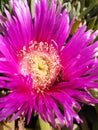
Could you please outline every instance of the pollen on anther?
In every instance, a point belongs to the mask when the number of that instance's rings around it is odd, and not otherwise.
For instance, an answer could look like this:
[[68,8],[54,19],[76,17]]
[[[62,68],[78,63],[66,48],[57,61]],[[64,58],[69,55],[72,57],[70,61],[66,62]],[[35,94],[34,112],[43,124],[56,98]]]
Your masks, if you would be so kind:
[[38,91],[42,91],[49,88],[51,86],[52,86],[57,78],[59,71],[60,73],[61,68],[58,53],[57,55],[57,51],[54,45],[53,44],[49,44],[45,42],[46,43],[40,42],[41,43],[33,42],[34,43],[30,44],[29,48],[25,48],[25,46],[21,52],[23,52],[23,57],[20,62],[20,70],[23,75],[28,75],[29,73],[32,77],[33,81],[33,87]]

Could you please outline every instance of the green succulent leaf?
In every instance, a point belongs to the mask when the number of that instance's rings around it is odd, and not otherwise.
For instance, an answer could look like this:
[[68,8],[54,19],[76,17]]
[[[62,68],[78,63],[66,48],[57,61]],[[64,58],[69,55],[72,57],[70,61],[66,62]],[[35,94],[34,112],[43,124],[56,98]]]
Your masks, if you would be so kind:
[[88,24],[87,29],[94,29],[94,26],[97,19],[97,16],[96,16],[92,18],[88,21]]
[[89,6],[82,12],[81,13],[79,17],[81,18],[88,14],[97,4],[98,6],[98,0],[92,0],[94,1],[90,2]]

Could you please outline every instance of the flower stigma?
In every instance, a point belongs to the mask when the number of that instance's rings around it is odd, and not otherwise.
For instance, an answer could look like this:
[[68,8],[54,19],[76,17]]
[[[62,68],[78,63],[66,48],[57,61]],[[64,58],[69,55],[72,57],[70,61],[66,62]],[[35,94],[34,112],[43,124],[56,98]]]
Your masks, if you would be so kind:
[[30,42],[30,44],[29,48],[26,48],[25,45],[19,54],[18,52],[18,56],[22,57],[20,61],[20,70],[23,75],[26,75],[30,74],[33,80],[33,86],[37,91],[40,90],[38,91],[43,91],[48,89],[54,84],[61,69],[61,67],[58,54],[55,46],[53,43],[49,44],[47,42],[43,43],[45,42],[36,43],[38,42]]

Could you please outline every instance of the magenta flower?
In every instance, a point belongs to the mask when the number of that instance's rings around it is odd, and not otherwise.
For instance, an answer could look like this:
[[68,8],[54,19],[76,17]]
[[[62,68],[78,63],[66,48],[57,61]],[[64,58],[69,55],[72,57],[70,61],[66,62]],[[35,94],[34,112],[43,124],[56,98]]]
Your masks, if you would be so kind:
[[82,122],[74,108],[81,109],[80,102],[88,104],[94,104],[98,102],[98,100],[93,97],[89,90],[94,88],[98,88],[98,82],[94,82],[98,79],[98,41],[94,43],[93,42],[98,35],[98,31],[93,33],[92,30],[86,31],[86,25],[82,25],[79,29],[69,41],[69,42],[65,44],[70,32],[73,22],[69,23],[69,16],[67,10],[61,11],[62,7],[60,4],[57,10],[57,4],[55,0],[53,0],[49,8],[49,0],[44,0],[36,1],[35,6],[35,12],[34,21],[32,19],[28,4],[26,0],[15,0],[11,2],[13,14],[10,14],[8,10],[5,9],[5,13],[7,17],[7,21],[1,14],[0,19],[0,27],[2,31],[2,34],[0,34],[0,74],[1,72],[0,81],[0,88],[10,89],[10,93],[6,96],[0,98],[0,121],[1,121],[12,115],[14,113],[10,120],[16,119],[18,116],[22,115],[24,116],[28,114],[28,123],[31,116],[32,111],[40,114],[41,118],[46,121],[49,121],[56,128],[56,124],[55,119],[56,117],[59,121],[61,125],[67,124],[65,125],[72,128],[73,124],[73,120],[75,120],[79,123]]

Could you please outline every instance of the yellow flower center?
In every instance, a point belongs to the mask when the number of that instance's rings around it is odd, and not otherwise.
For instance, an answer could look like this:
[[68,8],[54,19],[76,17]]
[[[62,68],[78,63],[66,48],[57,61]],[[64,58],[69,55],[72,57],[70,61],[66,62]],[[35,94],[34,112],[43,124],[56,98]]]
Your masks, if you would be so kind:
[[22,57],[20,63],[20,69],[22,74],[24,75],[31,74],[33,81],[33,87],[38,90],[41,91],[46,90],[44,89],[49,89],[50,85],[51,87],[55,82],[59,72],[60,72],[61,67],[60,66],[59,57],[57,53],[56,49],[53,44],[43,43],[44,42],[36,43],[38,42],[33,42],[29,47],[27,50],[25,46],[22,50]]

